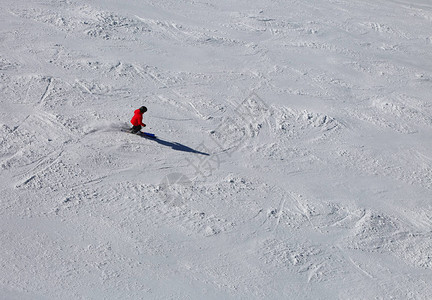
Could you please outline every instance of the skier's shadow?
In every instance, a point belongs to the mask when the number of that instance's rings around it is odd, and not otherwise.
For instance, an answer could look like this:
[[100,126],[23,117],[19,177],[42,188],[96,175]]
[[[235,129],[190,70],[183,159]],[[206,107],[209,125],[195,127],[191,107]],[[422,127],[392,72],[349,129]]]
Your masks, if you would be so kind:
[[210,154],[196,150],[182,144],[175,142],[171,142],[164,140],[161,139],[157,137],[154,138],[145,136],[145,138],[152,140],[164,146],[170,147],[174,150],[192,153],[199,154],[207,156]]

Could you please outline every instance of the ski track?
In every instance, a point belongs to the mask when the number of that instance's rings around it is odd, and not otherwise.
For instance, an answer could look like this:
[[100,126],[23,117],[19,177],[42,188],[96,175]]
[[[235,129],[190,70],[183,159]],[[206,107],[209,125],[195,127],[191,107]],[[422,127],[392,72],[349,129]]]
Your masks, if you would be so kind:
[[[427,299],[432,294],[431,281],[432,170],[431,41],[432,6],[424,1],[270,1],[264,0],[214,3],[178,1],[127,1],[121,5],[111,1],[42,1],[38,2],[6,1],[0,15],[2,27],[0,53],[0,240],[0,298],[5,299],[324,299]],[[143,139],[122,133],[134,109],[144,104],[150,109],[144,116],[148,131],[156,134],[160,140]]]

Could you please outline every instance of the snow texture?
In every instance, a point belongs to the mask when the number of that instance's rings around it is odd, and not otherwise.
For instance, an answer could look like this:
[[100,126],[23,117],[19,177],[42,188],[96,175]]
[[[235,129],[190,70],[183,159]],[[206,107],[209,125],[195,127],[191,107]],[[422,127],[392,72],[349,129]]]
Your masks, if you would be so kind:
[[[3,0],[0,15],[0,299],[431,299],[432,287],[432,4],[426,0],[327,0],[284,1],[92,0]],[[122,132],[137,107],[148,106],[144,122],[157,139],[147,139]]]

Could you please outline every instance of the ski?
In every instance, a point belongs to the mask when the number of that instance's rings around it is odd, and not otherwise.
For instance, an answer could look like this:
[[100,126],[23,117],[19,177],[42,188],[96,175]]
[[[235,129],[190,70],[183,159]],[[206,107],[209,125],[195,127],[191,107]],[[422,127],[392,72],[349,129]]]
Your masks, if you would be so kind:
[[143,136],[156,139],[157,138],[155,134],[146,132],[140,132],[140,135]]
[[155,139],[157,138],[156,135],[152,133],[139,131],[140,132],[134,133],[130,132],[130,130],[121,130],[124,132],[131,134],[137,135],[142,137]]

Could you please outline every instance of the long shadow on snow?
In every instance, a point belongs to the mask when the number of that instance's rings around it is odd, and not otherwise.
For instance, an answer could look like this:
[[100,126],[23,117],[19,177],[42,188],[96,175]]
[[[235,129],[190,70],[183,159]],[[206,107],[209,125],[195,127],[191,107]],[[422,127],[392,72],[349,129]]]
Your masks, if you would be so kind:
[[179,143],[175,142],[171,142],[163,140],[157,137],[155,138],[149,137],[144,135],[140,135],[143,137],[149,140],[152,140],[164,146],[170,147],[174,150],[192,153],[204,155],[209,156],[209,154],[207,153],[201,152],[197,150],[195,150],[189,147]]

